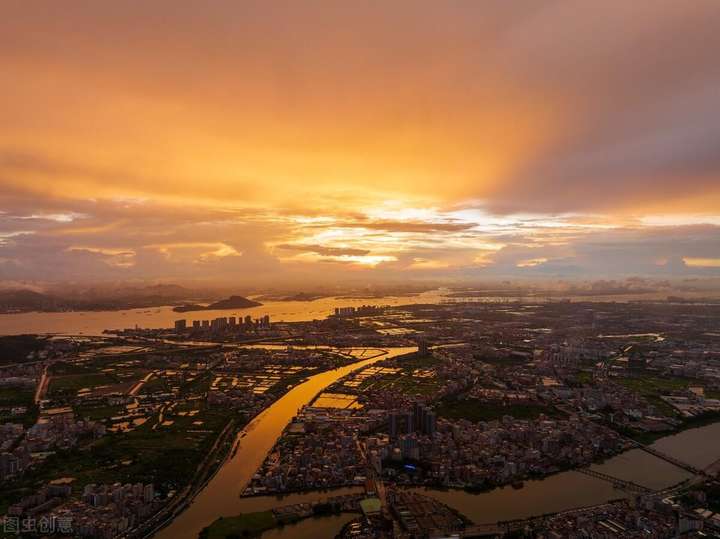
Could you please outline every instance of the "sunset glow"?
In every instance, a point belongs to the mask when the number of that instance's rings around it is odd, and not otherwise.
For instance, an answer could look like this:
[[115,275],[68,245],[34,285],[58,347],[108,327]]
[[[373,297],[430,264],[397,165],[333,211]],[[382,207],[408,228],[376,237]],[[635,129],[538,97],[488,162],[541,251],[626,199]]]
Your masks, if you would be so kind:
[[33,279],[232,278],[245,269],[263,280],[318,270],[327,275],[393,276],[405,270],[428,277],[556,274],[717,273],[720,239],[719,122],[717,100],[720,11],[712,0],[685,3],[665,0],[650,3],[512,2],[281,3],[271,7],[264,2],[155,2],[141,6],[87,2],[8,3],[1,25],[4,84],[0,88],[0,182],[2,186],[1,279]]

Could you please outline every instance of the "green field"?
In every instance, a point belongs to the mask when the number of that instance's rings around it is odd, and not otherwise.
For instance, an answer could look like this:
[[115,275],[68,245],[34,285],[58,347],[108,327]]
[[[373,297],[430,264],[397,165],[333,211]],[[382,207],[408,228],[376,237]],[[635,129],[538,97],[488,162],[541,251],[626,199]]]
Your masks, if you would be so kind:
[[4,388],[0,388],[0,406],[20,405],[25,406],[32,404],[34,396],[34,389],[28,388],[2,387]]
[[409,395],[431,395],[436,391],[439,386],[439,382],[437,378],[423,378],[407,375],[398,376],[393,374],[394,379],[391,385],[392,389],[396,390]]
[[14,416],[10,416],[10,410],[3,411],[0,415],[0,423],[8,422],[21,423],[27,428],[31,426],[36,422],[38,415],[38,408],[34,403],[34,389],[26,388],[0,388],[0,407],[24,406],[28,409],[25,414]]
[[689,386],[694,385],[702,385],[699,381],[692,379],[679,377],[667,378],[662,378],[655,376],[644,376],[642,377],[626,377],[618,378],[617,382],[646,399],[650,403],[656,407],[660,412],[669,417],[674,417],[678,415],[675,409],[659,397],[662,395],[667,395],[674,391],[685,389]]
[[703,385],[700,381],[682,377],[662,378],[655,376],[644,376],[640,377],[628,377],[618,378],[617,381],[626,387],[643,395],[654,395],[667,394],[676,390],[684,389],[691,385]]
[[5,365],[17,363],[23,363],[29,361],[27,356],[31,353],[44,349],[47,343],[47,337],[42,337],[35,335],[13,335],[11,336],[4,336],[0,337],[0,365]]
[[394,374],[387,374],[380,377],[366,378],[357,389],[362,390],[372,386],[376,389],[394,390],[409,395],[433,395],[441,383],[436,376],[427,377],[414,375],[415,371],[431,370],[442,361],[430,354],[424,355],[415,352],[394,358],[401,371]]
[[81,418],[87,418],[91,420],[101,420],[122,414],[125,410],[125,405],[103,405],[101,406],[91,407],[87,406],[77,407],[75,410],[77,416]]
[[170,392],[170,385],[167,380],[164,376],[159,376],[155,375],[146,383],[141,387],[140,393],[144,394],[149,395],[157,393],[165,393]]
[[49,374],[53,375],[53,376],[86,374],[95,372],[99,369],[92,368],[88,363],[72,363],[64,361],[60,361],[51,365],[48,370]]
[[[130,432],[110,433],[97,440],[88,440],[79,447],[71,450],[58,452],[14,482],[5,485],[0,494],[0,507],[29,493],[50,480],[65,477],[75,477],[73,488],[78,491],[87,483],[142,482],[153,482],[161,493],[180,488],[190,481],[196,469],[210,450],[217,437],[233,416],[225,409],[206,409],[203,403],[196,407],[187,404],[184,409],[198,408],[199,413],[193,416],[180,416],[170,411],[164,418],[173,421],[173,425],[151,428],[157,423],[153,418]],[[192,425],[197,421],[203,421],[201,426]]]
[[215,521],[208,527],[202,530],[200,534],[200,539],[218,539],[248,537],[258,537],[265,531],[274,528],[277,524],[272,512],[268,511],[243,514],[235,517],[223,518],[222,517]]
[[555,409],[541,405],[533,405],[517,404],[505,406],[500,403],[487,403],[474,399],[456,399],[448,398],[441,401],[436,408],[437,415],[450,419],[465,419],[473,422],[499,420],[506,415],[519,419],[536,419],[543,414],[553,417],[560,415]]
[[486,355],[479,355],[474,358],[489,364],[501,367],[506,367],[522,365],[527,363],[529,359],[518,357],[497,357]]
[[118,383],[118,379],[114,376],[103,373],[89,373],[87,374],[78,374],[58,376],[54,376],[51,378],[48,390],[48,395],[75,395],[80,389],[87,388],[91,389],[99,386],[112,385]]
[[399,356],[394,359],[399,359],[398,364],[405,370],[424,369],[433,367],[439,364],[442,361],[431,354],[422,355],[418,352],[413,353],[402,356]]

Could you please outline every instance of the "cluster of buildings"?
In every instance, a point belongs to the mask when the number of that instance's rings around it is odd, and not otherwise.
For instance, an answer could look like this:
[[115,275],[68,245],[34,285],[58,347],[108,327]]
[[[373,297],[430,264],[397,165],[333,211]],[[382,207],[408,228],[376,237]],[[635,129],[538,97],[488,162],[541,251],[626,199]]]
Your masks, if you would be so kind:
[[18,476],[33,463],[33,459],[27,448],[22,447],[18,447],[0,453],[0,481],[10,480]]
[[342,317],[365,316],[373,315],[382,312],[383,307],[372,305],[363,305],[359,307],[349,306],[335,308],[334,313],[334,317]]
[[400,432],[403,432],[409,435],[416,432],[431,436],[435,435],[437,424],[437,414],[426,406],[420,403],[415,403],[410,411],[394,411],[390,413],[389,420],[389,433],[391,441],[397,439]]
[[105,539],[111,539],[133,528],[156,512],[163,505],[156,495],[153,484],[121,484],[103,485],[89,484],[85,486],[79,499],[72,497],[71,481],[58,481],[44,486],[35,493],[25,497],[9,507],[4,520],[4,531],[32,534],[51,534],[56,533],[78,537],[89,537]]
[[253,478],[245,494],[278,493],[364,484],[366,477],[366,462],[361,452],[357,437],[357,432],[353,425],[334,422],[325,424],[314,421],[309,417],[301,415],[289,428]]
[[449,536],[456,535],[466,528],[466,522],[461,516],[433,498],[415,492],[392,488],[388,494],[388,503],[394,520],[398,522],[403,530],[412,536],[424,537],[437,536]]
[[58,506],[68,499],[72,492],[71,485],[62,483],[60,484],[49,484],[44,486],[33,494],[26,496],[8,508],[7,515],[15,517],[30,516],[30,517],[45,513]]
[[81,437],[87,437],[94,438],[103,436],[106,432],[105,426],[100,422],[85,420],[77,420],[71,407],[44,410],[36,423],[27,430],[21,424],[7,423],[0,426],[0,447],[3,451],[0,455],[0,480],[4,480],[17,477],[31,465],[44,459],[55,450],[66,449],[76,446]]
[[663,400],[677,410],[684,418],[695,418],[710,413],[716,413],[720,412],[720,399],[716,398],[708,398],[703,387],[691,387],[686,389],[673,391],[670,395],[662,396]]
[[127,338],[136,339],[153,339],[162,338],[174,340],[181,340],[185,338],[201,338],[218,342],[246,340],[250,337],[269,337],[279,336],[270,320],[270,316],[266,315],[255,319],[249,315],[242,317],[231,316],[219,317],[213,319],[193,320],[181,319],[175,320],[171,328],[143,328],[136,326],[132,328],[106,330],[103,332]]
[[410,410],[385,413],[381,410],[349,409],[332,411],[307,408],[290,425],[252,482],[249,493],[279,492],[359,484],[366,476],[370,466],[377,475],[397,484],[484,488],[515,482],[589,464],[595,460],[615,454],[627,448],[627,441],[614,430],[578,418],[554,419],[543,416],[534,420],[520,420],[507,415],[498,421],[474,422],[441,418],[427,405],[415,403]]
[[266,315],[257,319],[253,319],[249,314],[243,318],[238,318],[234,316],[226,317],[220,317],[209,320],[193,320],[189,326],[186,319],[182,319],[174,321],[174,328],[175,332],[180,334],[189,333],[211,333],[234,332],[254,332],[271,329],[270,316]]
[[584,510],[570,511],[545,519],[540,523],[528,523],[527,528],[532,529],[532,536],[541,539],[578,539],[587,537],[653,538],[716,536],[702,531],[705,527],[704,519],[697,515],[686,511],[670,500],[654,495],[644,495],[632,500],[610,503]]
[[84,419],[76,420],[74,411],[72,407],[63,407],[43,410],[36,424],[29,428],[21,445],[25,446],[31,452],[48,451],[52,449],[67,449],[76,445],[81,437],[86,436],[97,438],[105,435],[106,429],[103,423]]
[[47,516],[54,520],[61,520],[70,524],[74,536],[111,539],[133,528],[151,516],[162,506],[163,502],[157,498],[152,484],[124,484],[117,483],[110,485],[100,485],[90,484],[85,486],[80,499],[72,499],[54,508]]
[[553,420],[546,418],[535,420],[518,420],[506,415],[501,421],[473,423],[465,420],[451,421],[441,419],[434,434],[409,433],[393,437],[372,436],[364,440],[375,467],[380,469],[383,476],[401,484],[417,484],[460,487],[485,488],[548,474],[564,469],[588,464],[599,458],[617,453],[625,446],[619,435],[612,430],[590,423],[573,420]]
[[486,535],[468,535],[470,522],[460,514],[432,497],[414,491],[388,487],[384,493],[384,503],[376,496],[376,492],[367,492],[368,496],[359,503],[362,515],[346,524],[337,536],[338,539],[368,539],[395,538],[399,539],[424,538],[443,538],[482,537]]
[[25,427],[21,424],[9,422],[0,424],[0,453],[4,453],[13,447],[17,441],[21,439],[25,432]]

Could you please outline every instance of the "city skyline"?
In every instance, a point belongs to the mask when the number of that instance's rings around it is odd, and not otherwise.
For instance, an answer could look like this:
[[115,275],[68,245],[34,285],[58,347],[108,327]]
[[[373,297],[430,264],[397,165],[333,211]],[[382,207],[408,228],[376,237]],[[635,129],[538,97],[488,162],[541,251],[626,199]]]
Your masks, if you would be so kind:
[[9,285],[20,281],[187,280],[252,283],[407,280],[449,281],[500,278],[720,278],[720,121],[717,103],[720,8],[712,1],[683,2],[660,0],[651,3],[541,2],[406,2],[378,3],[155,2],[143,5],[93,3],[8,2],[0,29],[0,57],[6,82],[0,89],[0,281]]

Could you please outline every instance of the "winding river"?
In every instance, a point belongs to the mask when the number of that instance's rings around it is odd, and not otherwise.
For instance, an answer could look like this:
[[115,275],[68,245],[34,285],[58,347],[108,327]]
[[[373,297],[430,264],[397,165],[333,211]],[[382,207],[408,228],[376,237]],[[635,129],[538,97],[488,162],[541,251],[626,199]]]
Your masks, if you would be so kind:
[[[236,453],[220,469],[186,509],[165,528],[157,533],[156,537],[163,539],[196,539],[200,531],[221,516],[232,516],[245,512],[267,509],[273,506],[291,504],[296,500],[327,496],[317,493],[287,497],[281,503],[274,497],[256,498],[241,498],[240,494],[260,466],[282,432],[301,407],[309,403],[317,394],[340,378],[353,371],[381,360],[415,351],[415,348],[389,348],[386,354],[379,350],[377,355],[334,370],[315,375],[295,387],[255,418],[238,437]],[[322,519],[314,519],[310,521],[322,526],[326,526],[329,522]]]

